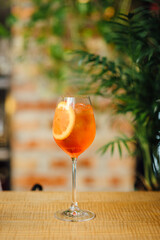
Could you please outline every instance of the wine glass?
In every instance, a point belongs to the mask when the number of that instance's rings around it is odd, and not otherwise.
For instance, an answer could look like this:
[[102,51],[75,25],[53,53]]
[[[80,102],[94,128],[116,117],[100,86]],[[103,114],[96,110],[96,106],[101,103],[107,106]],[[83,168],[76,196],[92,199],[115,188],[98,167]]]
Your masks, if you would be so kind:
[[66,221],[77,222],[85,221],[93,219],[95,217],[95,213],[87,210],[81,210],[78,206],[76,199],[76,168],[77,160],[78,156],[86,150],[91,144],[95,138],[96,128],[93,110],[91,104],[90,98],[87,96],[78,96],[74,97],[61,97],[57,106],[55,112],[53,123],[53,136],[58,146],[71,157],[72,163],[72,202],[70,208],[66,210],[57,211],[54,216],[58,219]]

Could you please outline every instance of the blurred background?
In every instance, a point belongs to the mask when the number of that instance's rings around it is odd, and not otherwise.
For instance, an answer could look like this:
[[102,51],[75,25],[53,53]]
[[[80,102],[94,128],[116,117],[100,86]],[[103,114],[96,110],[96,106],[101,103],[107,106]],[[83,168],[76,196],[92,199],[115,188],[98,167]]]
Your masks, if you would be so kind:
[[[79,0],[59,0],[16,0],[8,1],[0,0],[0,115],[0,177],[3,190],[9,190],[22,191],[29,190],[37,183],[42,185],[45,191],[66,191],[71,190],[71,160],[55,143],[52,136],[52,124],[56,103],[59,95],[74,93],[79,87],[78,83],[87,76],[75,67],[80,63],[73,59],[73,50],[83,50],[109,58],[114,61],[118,55],[112,43],[106,43],[102,30],[106,27],[105,23],[111,19],[119,12],[126,14],[135,7],[147,4],[140,1],[123,0],[117,1],[107,0],[103,1]],[[131,191],[135,189],[135,173],[137,166],[136,158],[124,150],[121,159],[116,149],[113,155],[108,151],[103,155],[96,153],[98,149],[116,136],[121,132],[130,135],[133,131],[127,116],[112,115],[112,108],[109,100],[102,97],[91,95],[96,120],[97,130],[96,137],[93,143],[78,159],[77,186],[77,191]]]

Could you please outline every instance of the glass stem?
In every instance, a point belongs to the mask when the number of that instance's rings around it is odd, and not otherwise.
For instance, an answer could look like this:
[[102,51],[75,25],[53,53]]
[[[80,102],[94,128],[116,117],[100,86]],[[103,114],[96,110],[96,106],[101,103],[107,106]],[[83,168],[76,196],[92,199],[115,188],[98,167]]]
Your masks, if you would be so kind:
[[76,194],[76,170],[77,158],[72,158],[72,201],[71,208],[73,208],[77,207]]

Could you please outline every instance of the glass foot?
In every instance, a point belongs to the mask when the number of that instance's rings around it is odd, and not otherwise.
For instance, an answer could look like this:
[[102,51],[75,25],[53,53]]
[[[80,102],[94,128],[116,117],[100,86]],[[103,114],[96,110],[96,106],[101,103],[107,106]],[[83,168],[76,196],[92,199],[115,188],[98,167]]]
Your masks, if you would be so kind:
[[96,217],[95,213],[92,212],[87,210],[83,210],[79,209],[79,207],[74,208],[74,210],[72,207],[68,209],[63,211],[63,210],[58,211],[54,214],[55,218],[59,219],[60,220],[74,222],[78,222],[87,221],[92,219]]

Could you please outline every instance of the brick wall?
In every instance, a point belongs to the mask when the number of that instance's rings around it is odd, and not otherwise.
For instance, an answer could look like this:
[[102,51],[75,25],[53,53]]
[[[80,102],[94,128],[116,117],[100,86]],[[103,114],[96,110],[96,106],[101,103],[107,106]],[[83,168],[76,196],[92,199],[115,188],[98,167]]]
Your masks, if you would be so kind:
[[[12,159],[11,163],[12,171],[12,186],[13,190],[30,190],[35,183],[40,183],[46,191],[62,190],[66,191],[71,189],[71,161],[67,155],[57,146],[52,137],[52,123],[56,102],[58,96],[51,91],[50,83],[41,77],[38,70],[37,63],[37,52],[33,45],[31,50],[25,53],[25,60],[21,61],[17,60],[22,52],[23,45],[22,34],[23,30],[20,22],[13,29],[12,54],[13,61],[12,82],[11,93],[12,99],[15,103],[16,107],[12,119],[12,136],[11,140],[12,152]],[[126,119],[119,117],[115,117],[103,110],[108,108],[108,103],[100,98],[92,98],[95,108],[95,115],[97,127],[96,137],[92,145],[79,157],[78,162],[77,176],[78,178],[77,187],[79,191],[128,191],[133,190],[134,184],[134,178],[135,160],[127,155],[127,153],[123,154],[123,159],[119,159],[117,151],[112,157],[109,152],[102,156],[95,151],[108,141],[117,136],[119,131],[126,132],[131,132],[131,128]],[[16,4],[13,9],[14,13],[19,11],[23,22],[27,18],[32,10],[27,7],[20,8],[20,1],[15,1]]]

